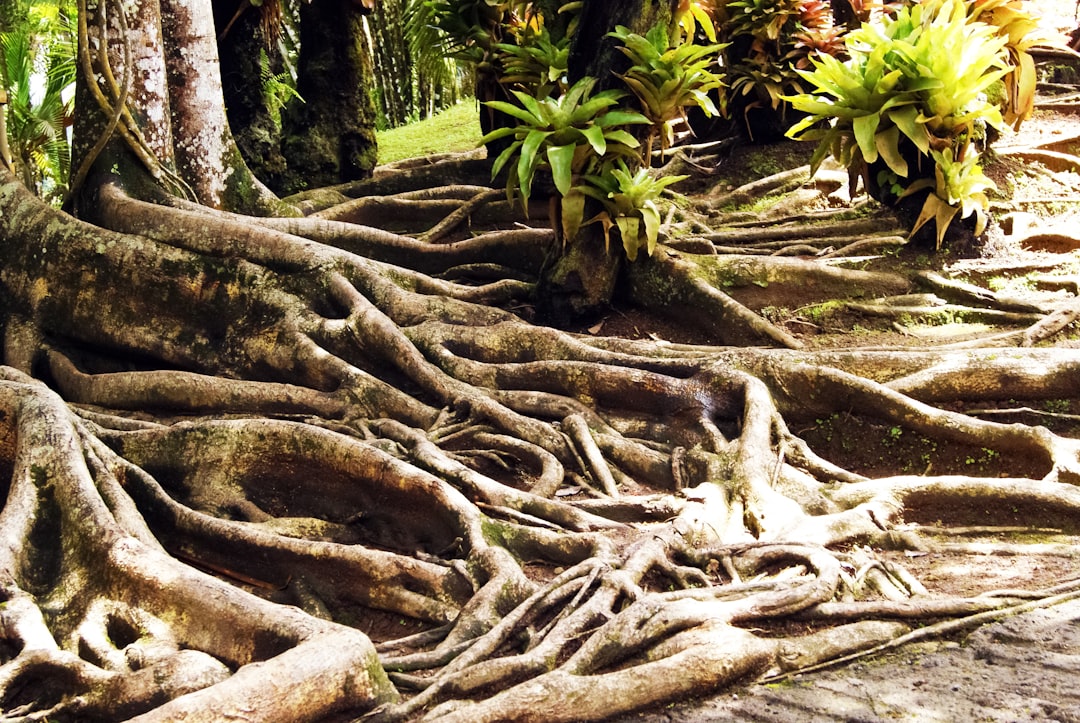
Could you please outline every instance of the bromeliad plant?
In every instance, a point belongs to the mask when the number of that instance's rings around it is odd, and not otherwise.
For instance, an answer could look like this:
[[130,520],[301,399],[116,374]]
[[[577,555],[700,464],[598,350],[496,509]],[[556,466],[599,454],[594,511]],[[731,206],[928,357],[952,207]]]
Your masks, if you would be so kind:
[[1033,114],[1037,77],[1034,60],[1028,50],[1045,40],[1037,33],[1038,23],[1024,8],[1020,0],[973,0],[969,5],[969,19],[985,23],[997,29],[998,35],[1007,39],[1006,48],[1012,68],[1004,78],[1006,97],[1002,110],[1006,122],[1017,131],[1022,122]]
[[499,51],[502,70],[500,81],[504,86],[524,91],[535,97],[545,97],[565,92],[570,44],[570,36],[565,36],[557,42],[553,40],[547,28],[541,24],[538,28],[530,24],[523,27],[514,37],[514,43],[500,43],[495,47]]
[[[604,226],[605,246],[610,246],[610,229],[617,227],[628,259],[634,260],[642,248],[650,255],[657,244],[660,222],[657,200],[666,188],[684,177],[653,178],[646,169],[656,136],[665,147],[673,141],[673,124],[685,118],[686,108],[697,105],[709,115],[720,112],[708,93],[721,87],[721,78],[711,70],[723,45],[698,45],[688,39],[699,30],[710,37],[714,29],[702,3],[686,3],[680,11],[681,22],[670,36],[666,25],[656,25],[643,37],[621,26],[611,35],[624,43],[620,49],[634,65],[620,76],[640,102],[643,114],[618,108],[627,92],[616,89],[591,94],[597,80],[586,77],[561,94],[546,95],[559,87],[556,63],[540,62],[554,56],[555,45],[503,48],[522,69],[517,80],[538,79],[531,84],[537,96],[518,88],[510,91],[516,102],[491,101],[485,105],[517,120],[517,126],[497,129],[483,136],[484,145],[512,137],[513,141],[495,158],[493,177],[516,158],[516,164],[507,177],[507,197],[519,199],[526,210],[537,171],[543,167],[551,173],[558,201],[556,225],[564,241],[573,240],[584,223],[599,222]],[[645,156],[639,155],[640,142],[626,129],[636,125],[650,126]],[[585,222],[587,198],[598,200],[602,210]],[[543,39],[542,25],[530,32]]]
[[[833,26],[830,4],[827,0],[727,0],[723,5],[721,37],[728,42],[727,62],[731,102],[742,115],[749,137],[755,140],[755,130],[768,129],[773,123],[787,128],[785,96],[802,93],[807,89],[798,71],[809,66],[809,58],[821,53],[834,54],[843,48],[839,40],[843,30]],[[752,112],[764,112],[772,121],[756,129],[750,119]]]
[[936,225],[939,248],[949,225],[958,212],[965,218],[975,213],[977,235],[985,228],[987,203],[985,191],[994,187],[978,166],[978,144],[984,138],[987,125],[1001,130],[1004,122],[1000,109],[985,98],[988,90],[1010,71],[1004,49],[1007,41],[994,27],[969,19],[966,6],[959,0],[924,0],[874,24],[866,24],[846,36],[847,62],[826,55],[813,60],[814,70],[800,74],[817,91],[786,98],[794,107],[809,114],[787,132],[790,137],[820,141],[811,161],[814,171],[829,154],[863,180],[866,187],[887,204],[922,190],[930,190],[913,231],[934,218]]
[[631,261],[635,260],[639,251],[644,249],[647,255],[652,255],[656,247],[662,218],[657,203],[662,193],[667,187],[688,177],[683,175],[654,177],[647,168],[641,167],[634,173],[622,158],[613,163],[605,164],[601,173],[583,177],[586,183],[581,189],[584,194],[599,201],[603,209],[593,220],[600,222],[604,228],[605,248],[610,245],[610,229],[617,226],[627,258]]
[[718,66],[718,54],[723,48],[723,44],[699,45],[691,41],[679,42],[677,38],[670,38],[667,28],[662,24],[657,24],[643,36],[631,32],[622,25],[608,35],[621,41],[620,51],[630,59],[632,67],[619,76],[637,97],[643,112],[653,126],[647,140],[645,158],[650,161],[656,136],[660,136],[661,148],[666,148],[674,142],[674,126],[681,121],[685,121],[687,108],[697,105],[710,117],[720,112],[708,93],[722,87],[722,78],[710,69]]
[[626,130],[627,126],[650,123],[643,115],[619,108],[619,102],[627,93],[617,89],[591,94],[597,80],[587,77],[577,82],[561,96],[536,98],[520,90],[511,91],[518,103],[491,101],[487,105],[516,119],[517,126],[495,129],[480,140],[484,145],[503,138],[513,138],[512,143],[496,158],[492,168],[493,178],[515,158],[516,166],[510,170],[506,184],[508,199],[517,197],[526,211],[536,173],[543,168],[549,169],[560,200],[561,231],[564,239],[574,239],[583,221],[586,194],[580,183],[584,175],[597,173],[604,163],[621,158],[640,165],[639,141]]
[[515,10],[521,10],[528,3],[497,0],[425,0],[425,16],[442,33],[444,53],[450,57],[472,64],[478,68],[491,61],[496,46],[502,41],[511,17]]
[[979,155],[971,152],[958,158],[951,147],[940,151],[931,149],[930,153],[934,166],[934,178],[923,178],[915,181],[906,188],[905,195],[912,195],[924,189],[931,190],[914,227],[913,232],[932,219],[935,221],[938,234],[938,248],[941,243],[944,232],[958,213],[963,219],[975,214],[977,221],[976,233],[981,233],[986,223],[986,209],[989,203],[986,192],[996,186],[983,172],[979,162]]
[[[726,5],[726,12],[729,18],[728,31],[732,36],[745,35],[778,42],[784,36],[793,32],[800,24],[803,0],[730,0]],[[810,0],[816,5],[822,4],[820,0]]]
[[[473,66],[476,98],[485,104],[481,117],[481,127],[487,134],[506,125],[514,119],[498,110],[487,101],[512,102],[514,97],[509,90],[523,90],[530,96],[542,98],[565,90],[567,60],[569,53],[569,38],[573,32],[581,2],[569,2],[558,8],[553,17],[545,17],[540,3],[517,0],[423,0],[423,15],[439,32],[445,54]],[[505,145],[489,142],[488,150],[493,156],[501,153]],[[558,28],[555,40],[547,27],[550,21]]]
[[560,27],[555,40],[547,28],[548,21],[555,22],[555,18],[545,18],[539,4],[524,0],[422,0],[422,12],[414,13],[412,23],[422,22],[437,30],[444,54],[474,66],[478,75],[497,78],[511,84],[526,85],[534,95],[544,95],[533,90],[533,83],[555,83],[565,71],[569,45],[568,40],[573,33],[581,2],[568,2],[557,10]]

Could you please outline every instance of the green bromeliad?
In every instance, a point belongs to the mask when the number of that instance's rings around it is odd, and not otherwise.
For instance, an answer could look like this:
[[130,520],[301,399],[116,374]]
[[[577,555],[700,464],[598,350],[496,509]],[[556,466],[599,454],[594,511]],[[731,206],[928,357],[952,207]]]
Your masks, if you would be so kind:
[[604,209],[593,219],[603,224],[606,248],[610,241],[610,230],[613,225],[618,229],[627,258],[633,262],[642,248],[650,257],[656,248],[661,222],[661,214],[657,203],[663,191],[669,186],[688,177],[683,175],[657,177],[651,174],[649,169],[642,167],[633,173],[622,159],[618,159],[601,174],[585,176],[586,185],[581,188],[583,193],[597,199]]
[[619,101],[627,95],[625,91],[614,89],[591,94],[597,80],[587,77],[577,82],[561,96],[536,98],[520,90],[511,91],[520,104],[493,100],[488,105],[516,119],[517,125],[494,130],[481,140],[485,143],[511,136],[514,140],[495,160],[492,171],[494,177],[513,159],[517,159],[516,167],[507,176],[507,195],[511,200],[518,194],[523,206],[527,207],[536,173],[541,168],[549,169],[556,189],[561,197],[561,230],[565,239],[574,239],[583,220],[585,195],[579,184],[583,175],[597,173],[605,163],[621,157],[638,161],[639,141],[626,130],[626,126],[650,123],[644,115],[619,108]]
[[793,107],[808,114],[787,133],[794,138],[820,141],[811,163],[815,170],[829,154],[863,180],[868,189],[879,189],[882,200],[889,203],[922,190],[929,191],[914,230],[933,219],[937,226],[938,247],[955,215],[976,216],[976,234],[985,228],[988,203],[985,192],[994,187],[979,167],[980,145],[985,143],[987,127],[1003,130],[1007,125],[1000,106],[988,100],[990,90],[1011,72],[1008,34],[972,16],[967,5],[959,0],[926,0],[847,34],[845,42],[849,58],[845,62],[826,55],[813,59],[813,69],[800,73],[815,91],[788,97]]

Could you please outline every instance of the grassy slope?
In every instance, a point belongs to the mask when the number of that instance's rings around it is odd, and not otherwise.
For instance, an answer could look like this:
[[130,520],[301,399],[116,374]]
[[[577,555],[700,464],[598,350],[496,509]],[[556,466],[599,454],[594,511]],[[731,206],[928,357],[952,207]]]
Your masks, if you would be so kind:
[[378,163],[383,164],[403,159],[427,155],[432,153],[466,151],[477,147],[481,134],[476,103],[472,100],[466,100],[428,119],[378,133]]

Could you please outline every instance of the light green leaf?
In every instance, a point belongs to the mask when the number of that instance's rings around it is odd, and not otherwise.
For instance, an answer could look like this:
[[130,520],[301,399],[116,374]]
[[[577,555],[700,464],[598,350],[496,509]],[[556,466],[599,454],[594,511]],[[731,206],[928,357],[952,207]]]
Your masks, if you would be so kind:
[[540,146],[546,138],[550,136],[552,132],[532,130],[528,133],[521,146],[521,154],[519,158],[517,173],[519,186],[525,203],[527,203],[531,192],[531,185],[537,166],[538,159],[537,154]]
[[653,201],[648,201],[643,207],[639,209],[645,229],[645,235],[647,243],[646,248],[646,252],[651,257],[656,247],[661,220],[660,214]]
[[605,135],[609,144],[621,144],[630,148],[638,148],[640,145],[639,141],[627,131],[620,129],[612,131],[607,131]]
[[852,122],[853,133],[864,158],[869,164],[877,160],[878,152],[875,136],[881,117],[875,113],[854,118]]
[[619,216],[615,220],[620,232],[624,249],[628,259],[632,262],[636,260],[638,250],[640,243],[640,236],[639,232],[640,224],[640,219],[636,217]]
[[595,124],[603,128],[614,126],[641,124],[648,124],[651,122],[643,115],[636,112],[620,110],[613,110],[602,115],[595,119]]
[[602,156],[606,153],[607,141],[602,127],[596,125],[592,125],[581,130],[582,135],[584,136],[598,156]]
[[906,178],[908,174],[908,165],[902,154],[899,146],[900,142],[900,128],[893,126],[882,132],[875,135],[876,149],[890,169],[899,176]]
[[560,194],[566,195],[570,190],[572,181],[572,163],[575,151],[577,147],[574,143],[560,146],[549,146],[546,151],[547,156],[551,169],[555,185]]
[[522,141],[516,141],[502,151],[493,164],[492,169],[492,178],[494,179],[499,173],[503,167],[518,150],[522,146]]
[[531,126],[536,126],[542,123],[539,112],[534,114],[523,108],[514,104],[503,101],[486,101],[484,105],[507,114],[518,119]]
[[[574,124],[587,122],[593,120],[600,112],[605,110],[613,105],[617,104],[618,100],[610,97],[596,96],[583,103],[576,108],[571,115],[571,119]],[[568,103],[564,98],[563,104]]]
[[582,189],[575,187],[570,189],[563,197],[561,203],[562,223],[563,241],[571,241],[576,237],[582,223],[586,194]]
[[910,105],[888,111],[888,116],[890,121],[909,139],[913,142],[920,151],[925,154],[929,152],[929,135],[924,124],[920,122],[918,107]]
[[[529,95],[520,91],[512,91],[527,112],[533,114],[534,120],[525,122],[535,127],[545,126],[551,123],[552,110],[549,104],[542,104],[541,102]],[[500,101],[488,101],[489,105]]]
[[483,136],[478,143],[478,147],[486,145],[495,140],[505,137],[515,135],[518,129],[515,127],[502,127],[494,130]]

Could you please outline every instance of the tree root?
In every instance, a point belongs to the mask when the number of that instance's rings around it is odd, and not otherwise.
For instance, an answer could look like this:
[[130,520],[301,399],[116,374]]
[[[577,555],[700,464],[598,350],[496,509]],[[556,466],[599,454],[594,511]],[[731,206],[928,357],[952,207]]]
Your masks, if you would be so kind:
[[899,636],[889,638],[886,642],[825,661],[764,678],[764,682],[773,682],[789,678],[795,675],[846,663],[857,659],[895,649],[913,642],[934,638],[973,628],[987,622],[1080,598],[1075,582],[1065,591],[1033,601],[1023,603],[1009,607],[974,613],[958,619],[944,621],[923,627]]
[[[360,709],[394,694],[380,670],[371,668],[375,651],[360,633],[267,603],[188,567],[124,529],[122,509],[114,513],[100,490],[117,469],[113,458],[88,467],[82,452],[78,422],[60,399],[36,382],[6,367],[0,367],[0,406],[6,421],[3,438],[10,441],[11,490],[0,520],[5,543],[2,564],[6,581],[5,644],[16,656],[0,668],[0,698],[6,711],[28,703],[37,717],[70,713],[94,715],[94,709],[143,720],[173,720],[182,708],[194,712],[201,721],[234,714],[249,703],[274,693],[273,716],[283,711]],[[313,673],[338,682],[347,695],[334,701],[313,699],[309,681]],[[352,640],[350,648],[328,657],[323,649],[328,639],[342,640],[342,635]],[[294,691],[286,697],[268,690],[262,681],[267,674]],[[63,549],[36,548],[43,533],[65,540]],[[29,678],[38,686],[33,698],[19,698]],[[44,690],[54,690],[54,697],[37,697]],[[60,647],[74,646],[79,656]]]
[[[372,720],[598,720],[656,703],[944,632],[1034,604],[1013,592],[957,599],[936,596],[903,568],[877,559],[867,544],[962,551],[902,526],[957,499],[1024,508],[1045,525],[1073,530],[1079,514],[1080,445],[1043,427],[998,423],[957,411],[975,402],[1074,398],[1076,354],[1067,350],[804,350],[802,339],[760,315],[766,287],[788,286],[810,300],[911,294],[914,282],[899,274],[856,271],[828,262],[825,240],[808,244],[809,259],[764,254],[798,251],[805,237],[786,229],[705,239],[765,253],[695,255],[664,248],[627,270],[628,294],[698,324],[716,339],[782,347],[729,348],[581,335],[530,323],[515,312],[532,294],[552,232],[520,228],[442,244],[433,238],[476,214],[451,211],[494,195],[478,184],[440,194],[385,179],[335,189],[329,196],[360,213],[377,184],[394,184],[395,205],[442,204],[432,237],[416,238],[336,220],[341,208],[298,219],[259,219],[131,199],[120,186],[102,186],[101,229],[55,215],[7,181],[0,191],[0,245],[12,263],[0,270],[4,355],[0,375],[0,479],[9,483],[0,523],[1,636],[10,655],[0,665],[0,707],[31,719],[80,714],[141,720],[317,719],[368,714]],[[1028,460],[1037,480],[947,475],[869,477],[831,462],[794,431],[794,424],[841,412]],[[915,282],[962,307],[1022,315],[1034,337],[1063,320],[1000,295],[927,274]],[[844,233],[843,254],[896,241]],[[931,617],[958,621],[915,634],[907,623]],[[788,618],[822,626],[803,637],[783,631]],[[521,274],[515,281],[494,282],[486,263]]]

